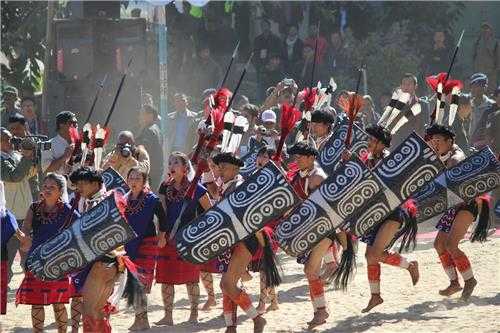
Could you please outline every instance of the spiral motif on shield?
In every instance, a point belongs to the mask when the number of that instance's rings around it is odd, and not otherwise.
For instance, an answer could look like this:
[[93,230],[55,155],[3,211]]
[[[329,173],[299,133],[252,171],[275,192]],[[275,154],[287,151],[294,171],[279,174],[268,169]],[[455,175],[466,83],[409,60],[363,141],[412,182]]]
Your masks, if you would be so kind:
[[410,175],[404,182],[401,187],[400,194],[400,199],[404,200],[409,197],[414,193],[415,193],[427,183],[431,182],[438,173],[439,171],[435,166],[431,165],[423,165]]
[[56,280],[61,278],[65,275],[75,270],[80,267],[85,263],[81,254],[77,250],[73,248],[69,248],[64,252],[48,260],[44,266],[44,274],[46,279],[52,280]]
[[248,177],[251,173],[255,171],[256,167],[256,164],[257,152],[253,152],[248,155],[248,157],[243,157],[244,163],[244,167],[240,169],[240,173],[244,178]]
[[261,228],[263,220],[269,220],[269,217],[279,216],[287,210],[287,209],[295,204],[295,197],[291,191],[283,187],[278,187],[265,195],[264,197],[252,203],[245,212],[242,219],[243,224],[247,230],[255,231]]
[[182,230],[182,237],[184,241],[189,243],[193,243],[198,241],[206,236],[210,235],[213,231],[217,230],[223,223],[225,217],[219,211],[215,210],[210,210],[201,217],[201,219],[196,222],[192,223]]
[[257,174],[253,175],[257,177],[252,181],[245,181],[236,191],[229,195],[228,199],[231,206],[237,208],[249,206],[254,201],[259,199],[259,197],[269,191],[270,189],[275,183],[279,177],[282,177],[281,174],[271,162],[267,166],[259,170]]
[[495,157],[490,149],[485,149],[471,156],[446,172],[446,176],[449,181],[452,182],[458,183],[470,178],[481,173],[491,165],[497,164]]
[[286,242],[290,239],[296,235],[300,234],[303,230],[307,228],[309,224],[313,223],[317,213],[317,209],[314,203],[309,200],[306,200],[297,208],[294,211],[287,219],[281,222],[275,230],[275,234],[278,239],[284,242]]
[[417,203],[422,201],[430,197],[436,193],[441,186],[436,182],[435,181],[431,181],[426,184],[415,194],[412,195],[413,199],[417,201]]
[[48,241],[48,242],[44,243],[40,250],[40,258],[48,258],[65,248],[72,240],[71,230],[69,229],[64,230],[64,231]]
[[294,238],[290,243],[288,249],[288,253],[292,254],[297,256],[312,248],[316,244],[329,234],[334,228],[333,224],[326,216],[321,216],[314,219],[314,223],[308,225],[307,229],[299,235]]
[[204,263],[208,261],[230,247],[235,244],[237,237],[231,229],[227,228],[222,228],[204,238],[196,243],[197,244],[190,249],[190,257],[185,257],[191,261],[191,262],[200,264]]
[[479,195],[494,189],[500,185],[500,175],[497,173],[487,173],[473,179],[464,182],[460,184],[458,191],[460,196],[466,201],[475,197]]
[[421,157],[422,149],[422,142],[420,138],[420,141],[414,136],[410,136],[399,146],[397,150],[391,153],[388,157],[384,159],[381,165],[377,167],[376,173],[385,178],[392,178],[399,175],[407,168],[416,160]]
[[111,174],[107,172],[103,172],[102,174],[103,182],[107,190],[108,189],[109,189],[111,184],[112,184],[114,179],[112,174]]
[[125,229],[119,225],[115,224],[107,227],[100,231],[100,233],[91,237],[89,244],[91,249],[99,256],[108,252],[119,246],[127,238],[127,233]]
[[114,205],[114,198],[107,198],[102,202],[98,205],[83,215],[81,216],[79,224],[80,224],[82,233],[90,229],[99,224],[107,218],[110,213],[110,204],[112,200]]
[[330,177],[325,180],[319,188],[321,195],[328,201],[332,202],[338,200],[354,187],[356,186],[358,182],[362,179],[363,175],[363,170],[366,168],[360,164],[362,162],[350,161],[344,165],[341,169],[337,170],[336,176]]
[[376,224],[381,222],[390,212],[390,208],[383,203],[378,203],[373,206],[369,207],[367,211],[357,219],[355,226],[355,232],[357,236],[362,236],[371,228]]
[[338,202],[337,207],[339,214],[344,218],[348,218],[354,211],[362,206],[369,200],[375,196],[382,188],[374,179],[368,179],[364,180],[357,185],[354,190],[343,194],[342,199]]
[[337,137],[329,142],[333,142],[330,145],[326,146],[321,150],[320,159],[321,165],[327,167],[337,162],[341,154],[342,150],[343,143],[341,139]]

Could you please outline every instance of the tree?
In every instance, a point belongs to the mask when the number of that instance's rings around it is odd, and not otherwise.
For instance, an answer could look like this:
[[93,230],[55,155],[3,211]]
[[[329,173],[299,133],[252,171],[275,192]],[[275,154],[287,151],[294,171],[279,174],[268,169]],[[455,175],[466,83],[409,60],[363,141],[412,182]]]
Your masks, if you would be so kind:
[[2,1],[2,23],[1,27],[2,51],[6,56],[10,64],[10,70],[6,66],[2,66],[2,76],[8,83],[17,87],[23,95],[32,95],[36,92],[41,91],[42,85],[43,61],[45,50],[45,32],[47,9],[47,2],[35,1],[23,2],[25,1]]
[[414,73],[418,73],[419,68],[421,61],[417,46],[409,42],[410,34],[408,27],[408,22],[393,23],[386,32],[376,31],[368,34],[366,38],[360,39],[355,38],[353,34],[348,32],[346,35],[346,42],[349,46],[346,50],[348,59],[350,59],[353,69],[344,73],[344,75],[335,78],[339,83],[339,87],[349,90],[354,90],[356,85],[357,75],[355,69],[362,65],[366,65],[368,80],[368,84],[370,95],[379,97],[382,93],[392,92],[397,84],[401,81],[402,75],[407,72]]

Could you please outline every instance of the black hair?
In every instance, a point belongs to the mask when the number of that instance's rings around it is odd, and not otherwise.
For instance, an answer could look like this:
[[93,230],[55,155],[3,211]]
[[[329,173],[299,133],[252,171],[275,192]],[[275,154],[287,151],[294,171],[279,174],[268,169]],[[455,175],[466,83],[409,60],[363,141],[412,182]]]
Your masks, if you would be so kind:
[[34,97],[30,96],[24,96],[21,100],[21,105],[24,101],[28,101],[27,100],[34,102],[32,103],[35,104],[35,100]]
[[48,179],[53,180],[57,185],[60,190],[62,190],[66,188],[66,178],[63,176],[56,173],[50,172],[43,178],[44,182]]
[[101,187],[103,183],[103,179],[101,173],[87,166],[84,166],[79,168],[72,173],[71,174],[69,178],[73,184],[79,181],[95,182],[99,183]]
[[127,180],[132,172],[136,172],[140,174],[142,174],[141,175],[143,179],[144,184],[146,184],[148,180],[148,173],[144,168],[137,166],[135,166],[130,169],[129,170],[127,174]]
[[26,119],[23,115],[19,113],[15,113],[9,117],[9,124],[14,123],[19,123],[23,125],[23,127],[26,123]]
[[65,124],[72,120],[72,119],[76,118],[75,114],[69,111],[63,111],[56,115],[56,129],[59,129],[61,124]]

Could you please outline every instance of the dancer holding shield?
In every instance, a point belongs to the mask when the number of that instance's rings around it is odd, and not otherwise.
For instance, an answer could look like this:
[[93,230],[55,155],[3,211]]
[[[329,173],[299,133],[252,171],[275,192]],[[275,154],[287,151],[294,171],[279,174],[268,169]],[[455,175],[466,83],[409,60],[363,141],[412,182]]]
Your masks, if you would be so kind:
[[[173,326],[173,320],[174,286],[182,284],[186,285],[191,304],[190,322],[197,322],[198,316],[198,304],[200,292],[199,287],[199,267],[183,260],[177,254],[174,237],[177,230],[188,224],[198,215],[211,207],[211,203],[206,188],[197,182],[193,199],[186,198],[186,193],[194,175],[194,171],[188,158],[184,153],[174,152],[169,156],[169,179],[162,183],[159,190],[160,197],[166,212],[166,223],[160,225],[159,246],[159,255],[156,273],[156,281],[162,285],[162,296],[165,314],[163,318],[155,324]],[[187,205],[183,211],[183,205]]]

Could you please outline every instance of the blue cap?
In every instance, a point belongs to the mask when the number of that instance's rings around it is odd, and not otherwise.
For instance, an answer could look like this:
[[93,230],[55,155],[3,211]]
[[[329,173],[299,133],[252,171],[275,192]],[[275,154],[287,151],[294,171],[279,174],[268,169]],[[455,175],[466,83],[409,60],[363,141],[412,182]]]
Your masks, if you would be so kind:
[[486,74],[482,73],[474,73],[470,78],[470,83],[471,85],[476,84],[481,85],[483,86],[488,84],[488,78]]

